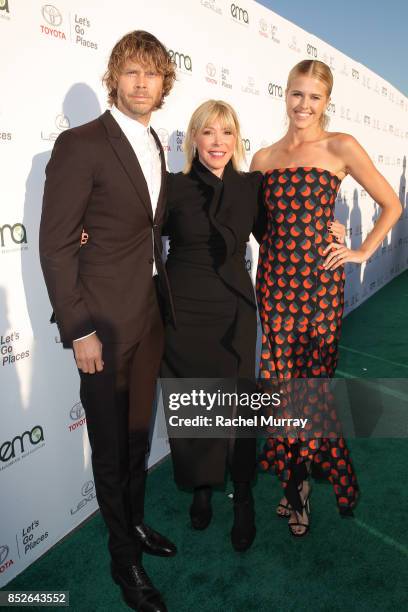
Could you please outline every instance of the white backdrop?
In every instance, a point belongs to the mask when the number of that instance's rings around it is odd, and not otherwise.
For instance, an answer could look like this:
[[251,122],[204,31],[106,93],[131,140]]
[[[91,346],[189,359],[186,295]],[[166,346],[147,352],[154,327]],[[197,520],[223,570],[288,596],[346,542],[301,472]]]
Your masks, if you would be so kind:
[[[38,260],[38,232],[45,167],[56,137],[65,129],[91,120],[106,109],[106,96],[100,82],[111,48],[122,35],[132,29],[149,29],[171,49],[178,68],[178,81],[163,109],[152,120],[163,142],[170,170],[179,170],[182,165],[181,145],[188,120],[195,107],[208,97],[224,99],[232,103],[240,115],[248,164],[254,152],[282,135],[285,129],[284,90],[288,70],[303,58],[316,58],[327,62],[333,70],[335,82],[330,112],[332,129],[351,133],[360,141],[399,194],[405,214],[373,258],[364,267],[347,266],[346,313],[407,267],[406,156],[408,138],[407,99],[386,81],[332,47],[251,0],[238,0],[238,5],[224,0],[115,0],[58,0],[56,5],[43,4],[40,0],[0,0],[1,82],[0,117],[0,267],[0,377],[2,396],[0,420],[0,586],[4,585],[97,508],[83,410],[78,397],[78,377],[70,351],[62,350],[56,327],[48,323],[50,308]],[[378,215],[378,206],[348,177],[342,184],[337,204],[337,217],[347,225],[352,247],[359,246]],[[150,461],[151,466],[167,453],[167,441],[155,436]],[[258,248],[252,242],[248,248],[248,268],[255,272]]]

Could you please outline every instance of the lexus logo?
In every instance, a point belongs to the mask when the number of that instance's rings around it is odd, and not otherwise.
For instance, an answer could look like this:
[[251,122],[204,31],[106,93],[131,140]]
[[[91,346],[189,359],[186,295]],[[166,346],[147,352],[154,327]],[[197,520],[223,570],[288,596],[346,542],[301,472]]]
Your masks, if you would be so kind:
[[0,565],[2,565],[6,560],[8,556],[9,552],[9,548],[7,545],[3,545],[1,546],[0,547]]
[[47,4],[42,7],[42,13],[43,17],[48,24],[55,27],[61,25],[63,19],[61,14],[59,10],[53,5]]
[[94,482],[92,481],[87,481],[83,486],[81,490],[82,495],[85,497],[94,489]]
[[214,65],[212,63],[208,63],[206,66],[207,75],[210,77],[214,77],[216,73],[216,69]]
[[80,419],[85,415],[85,411],[80,401],[71,408],[70,413],[70,418],[75,421]]
[[70,126],[70,122],[68,118],[63,114],[60,114],[56,116],[55,123],[56,127],[61,131],[69,128]]

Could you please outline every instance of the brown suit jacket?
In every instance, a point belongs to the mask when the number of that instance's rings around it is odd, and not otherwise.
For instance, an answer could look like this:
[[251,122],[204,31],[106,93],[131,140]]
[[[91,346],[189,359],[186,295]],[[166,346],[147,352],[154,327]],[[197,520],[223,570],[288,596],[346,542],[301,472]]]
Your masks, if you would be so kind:
[[[157,135],[152,131],[160,151],[162,167],[162,183],[154,219],[147,185],[137,158],[129,142],[110,112],[106,112],[97,119],[78,127],[64,131],[57,139],[47,167],[40,232],[40,259],[50,299],[64,345],[71,346],[72,341],[95,330],[103,342],[137,342],[152,321],[157,307],[152,288],[152,268],[155,259],[164,294],[171,302],[167,281],[161,259],[161,227],[165,213],[166,171],[163,151]],[[80,237],[83,226],[90,236],[87,244],[80,248]]]

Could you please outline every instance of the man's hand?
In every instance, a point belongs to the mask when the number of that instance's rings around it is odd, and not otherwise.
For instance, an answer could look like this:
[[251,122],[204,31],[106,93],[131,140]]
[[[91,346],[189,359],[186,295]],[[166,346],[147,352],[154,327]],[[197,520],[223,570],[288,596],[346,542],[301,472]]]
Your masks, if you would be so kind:
[[83,373],[94,374],[96,371],[100,373],[103,369],[104,363],[102,360],[102,345],[96,333],[79,340],[75,340],[73,343],[73,349],[78,369],[82,370]]

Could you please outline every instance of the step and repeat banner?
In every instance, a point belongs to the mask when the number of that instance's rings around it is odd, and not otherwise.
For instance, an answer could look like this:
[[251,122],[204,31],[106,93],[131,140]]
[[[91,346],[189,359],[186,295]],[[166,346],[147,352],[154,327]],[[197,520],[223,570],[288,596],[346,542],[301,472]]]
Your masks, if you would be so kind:
[[[248,165],[255,151],[281,137],[286,129],[284,97],[287,73],[296,62],[306,58],[323,60],[330,65],[336,80],[330,106],[330,129],[353,134],[368,151],[373,160],[399,194],[405,213],[378,251],[364,267],[347,265],[346,312],[352,310],[407,267],[406,160],[408,140],[408,100],[386,81],[332,47],[251,0],[197,0],[55,0],[56,4],[46,4],[38,0],[0,0],[1,89],[0,108],[0,365],[1,395],[0,432],[0,586],[4,585],[97,509],[84,412],[78,396],[79,380],[71,352],[63,350],[56,326],[49,323],[50,307],[39,264],[38,234],[45,169],[55,140],[62,131],[95,118],[106,109],[106,94],[100,83],[112,46],[123,34],[133,29],[148,29],[167,45],[177,66],[178,80],[163,109],[154,115],[152,123],[159,134],[165,150],[170,171],[179,171],[183,163],[182,143],[189,117],[198,104],[211,97],[229,101],[239,113]],[[380,213],[377,204],[349,177],[341,184],[336,217],[346,224],[352,248],[358,247]],[[168,453],[168,442],[154,435],[150,466]],[[253,241],[248,245],[247,268],[254,276],[258,249]]]

